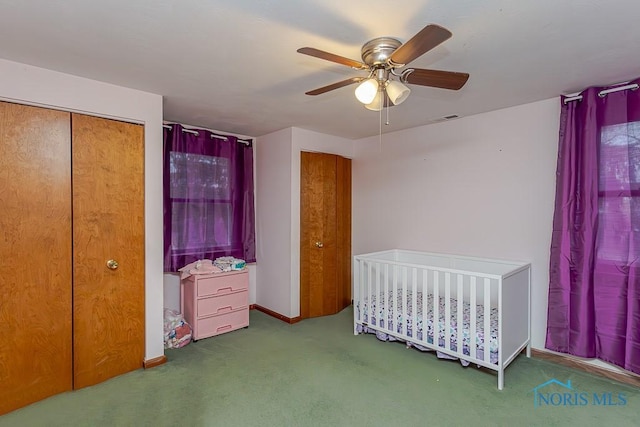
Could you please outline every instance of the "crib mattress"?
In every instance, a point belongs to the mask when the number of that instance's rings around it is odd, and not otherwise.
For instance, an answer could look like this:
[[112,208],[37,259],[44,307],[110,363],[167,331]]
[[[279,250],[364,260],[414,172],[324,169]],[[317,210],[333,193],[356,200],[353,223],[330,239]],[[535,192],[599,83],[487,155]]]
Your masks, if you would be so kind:
[[[449,302],[451,319],[448,332],[446,328],[445,317],[445,297],[439,297],[438,306],[439,317],[436,327],[434,320],[434,298],[432,294],[428,294],[426,303],[427,313],[423,313],[422,292],[417,292],[417,327],[416,335],[418,340],[424,340],[434,345],[434,330],[437,330],[438,346],[444,348],[446,339],[450,339],[450,349],[457,351],[458,330],[457,317],[458,301],[452,297]],[[361,322],[395,331],[402,335],[404,325],[407,336],[413,337],[412,290],[407,291],[408,308],[406,316],[403,312],[404,304],[403,291],[399,290],[396,296],[395,306],[397,313],[393,312],[391,302],[393,298],[393,292],[389,292],[387,318],[383,319],[383,305],[376,304],[376,296],[373,294],[371,303],[366,300],[357,303],[356,309]],[[488,334],[488,339],[491,363],[498,364],[498,308],[490,308],[490,330]],[[476,358],[484,359],[485,342],[484,319],[484,307],[480,305],[476,307]],[[462,329],[463,335],[463,354],[469,355],[471,307],[468,302],[463,302],[463,322]],[[368,332],[375,332],[378,338],[384,340],[394,340],[398,338],[382,332],[364,327],[361,331]],[[416,344],[411,344],[423,350],[428,350]],[[426,325],[426,340],[423,334]],[[439,357],[447,356],[439,353]],[[372,312],[370,320],[368,314]],[[383,295],[378,299],[383,300]]]

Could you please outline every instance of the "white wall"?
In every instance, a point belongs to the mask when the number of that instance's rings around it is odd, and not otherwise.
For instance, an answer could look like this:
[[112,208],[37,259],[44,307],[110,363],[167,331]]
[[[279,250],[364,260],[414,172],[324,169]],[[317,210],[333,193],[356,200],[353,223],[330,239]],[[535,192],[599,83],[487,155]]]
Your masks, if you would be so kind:
[[353,141],[346,139],[297,128],[289,128],[257,138],[256,146],[256,187],[257,243],[257,284],[256,303],[287,317],[293,318],[300,315],[299,292],[300,270],[300,151],[321,152],[340,155],[349,158],[353,157]]
[[292,129],[286,129],[257,138],[254,148],[254,160],[256,164],[255,194],[256,198],[256,256],[257,262],[256,303],[286,316],[290,316],[290,287],[291,255],[290,240],[292,219],[290,210],[291,198],[291,149]]
[[0,59],[0,99],[9,101],[77,112],[145,124],[145,323],[145,360],[164,355],[163,334],[163,254],[162,181],[162,96],[108,84]]
[[353,253],[363,253],[392,248],[399,248],[528,261],[532,263],[532,346],[543,349],[546,329],[549,252],[555,193],[555,176],[559,122],[559,99],[552,99],[534,103],[383,135],[381,147],[377,136],[356,141],[353,165]]

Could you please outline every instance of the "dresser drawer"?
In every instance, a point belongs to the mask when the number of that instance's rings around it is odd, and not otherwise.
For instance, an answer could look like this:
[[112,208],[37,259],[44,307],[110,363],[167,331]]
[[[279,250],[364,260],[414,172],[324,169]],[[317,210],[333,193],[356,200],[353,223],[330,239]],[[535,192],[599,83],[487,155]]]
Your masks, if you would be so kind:
[[197,302],[197,315],[199,318],[205,316],[217,315],[248,308],[248,290],[237,292],[230,294],[199,299]]
[[197,294],[198,297],[220,294],[225,294],[248,289],[248,274],[245,272],[242,273],[224,275],[222,274],[216,277],[198,278]]
[[209,317],[197,320],[198,338],[204,338],[232,331],[249,325],[249,310],[242,310],[227,314]]

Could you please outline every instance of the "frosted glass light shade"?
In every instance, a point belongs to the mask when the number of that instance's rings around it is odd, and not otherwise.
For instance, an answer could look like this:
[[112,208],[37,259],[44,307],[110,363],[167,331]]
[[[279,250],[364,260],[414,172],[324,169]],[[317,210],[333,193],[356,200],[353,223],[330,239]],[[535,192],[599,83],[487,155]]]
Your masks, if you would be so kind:
[[400,82],[396,81],[389,81],[386,87],[386,91],[391,101],[395,105],[399,105],[405,100],[406,100],[410,93],[410,89],[406,86]]
[[376,96],[378,92],[378,83],[376,79],[371,78],[361,82],[355,90],[355,96],[361,103],[366,104],[370,104]]
[[374,98],[369,104],[365,104],[365,108],[369,110],[376,111],[380,111],[383,107],[383,99],[384,101],[383,92],[379,90]]

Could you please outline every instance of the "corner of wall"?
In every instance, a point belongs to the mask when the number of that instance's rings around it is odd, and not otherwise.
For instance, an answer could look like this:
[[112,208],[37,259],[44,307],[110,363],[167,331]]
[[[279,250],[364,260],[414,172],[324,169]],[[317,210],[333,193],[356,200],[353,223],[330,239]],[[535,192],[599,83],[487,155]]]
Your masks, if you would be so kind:
[[291,159],[292,127],[257,137],[255,158],[256,168],[256,252],[258,261],[256,267],[256,304],[288,317],[291,317],[289,301],[291,279],[289,273],[291,267],[290,226],[291,222],[290,211],[286,207],[291,205]]

